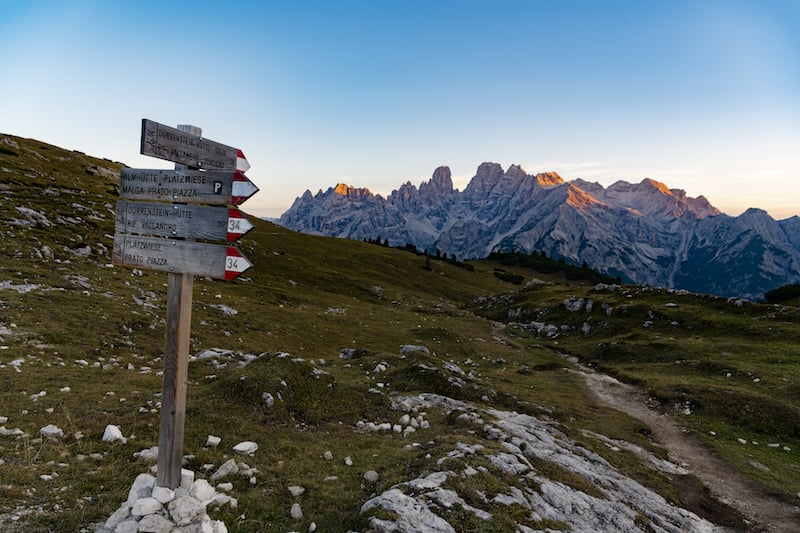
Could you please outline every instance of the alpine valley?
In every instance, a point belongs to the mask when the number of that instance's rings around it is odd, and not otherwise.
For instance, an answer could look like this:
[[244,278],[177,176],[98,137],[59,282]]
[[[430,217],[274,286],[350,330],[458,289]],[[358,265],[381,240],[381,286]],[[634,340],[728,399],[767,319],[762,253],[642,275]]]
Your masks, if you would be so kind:
[[504,171],[498,163],[483,163],[463,191],[454,189],[449,167],[437,167],[430,180],[417,187],[408,182],[385,198],[366,189],[341,184],[315,195],[307,191],[278,219],[282,226],[305,233],[371,241],[378,239],[393,246],[412,245],[432,254],[444,254],[462,259],[484,258],[493,252],[540,252],[578,264],[585,263],[602,272],[636,284],[689,290],[694,292],[758,299],[771,289],[800,280],[800,216],[777,221],[760,209],[752,208],[735,217],[722,213],[701,196],[694,198],[649,178],[635,185],[621,180],[607,187],[581,179],[567,182],[554,172],[531,175],[516,164]]

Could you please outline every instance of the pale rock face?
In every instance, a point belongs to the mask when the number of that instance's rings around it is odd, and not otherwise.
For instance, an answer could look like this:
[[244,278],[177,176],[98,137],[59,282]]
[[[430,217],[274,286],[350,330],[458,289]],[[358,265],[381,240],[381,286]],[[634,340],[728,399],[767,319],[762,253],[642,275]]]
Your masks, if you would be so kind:
[[417,187],[408,182],[384,198],[367,190],[342,184],[313,196],[308,190],[281,217],[279,223],[295,231],[362,240],[387,240],[391,246],[413,245],[432,254],[439,252],[462,259],[482,258],[494,251],[540,251],[580,264],[584,262],[602,272],[636,283],[728,296],[759,298],[768,290],[800,279],[800,216],[777,222],[761,210],[751,209],[736,218],[723,214],[702,197],[692,198],[649,177],[638,183],[619,181],[607,187],[580,178],[567,183],[554,173],[530,175],[517,164],[504,171],[498,163],[482,163],[464,191],[454,190],[449,167],[437,167],[431,179]]
[[[697,533],[711,533],[718,530],[714,525],[686,510],[676,506],[622,473],[602,457],[573,441],[553,424],[529,415],[489,408],[483,409],[474,404],[432,394],[421,394],[415,397],[395,398],[395,405],[411,403],[420,409],[458,410],[474,414],[475,426],[497,442],[497,448],[459,443],[447,456],[458,460],[464,466],[462,471],[442,470],[391,487],[364,503],[360,512],[368,513],[377,508],[388,512],[392,518],[370,518],[371,531],[386,532],[443,532],[455,531],[442,510],[456,508],[473,514],[481,520],[490,520],[491,514],[478,502],[467,503],[453,490],[446,488],[450,478],[475,475],[488,461],[492,468],[517,480],[483,503],[524,508],[530,521],[551,520],[565,523],[570,531],[610,531],[630,533],[640,533],[638,521],[645,516],[653,531],[689,531]],[[591,495],[565,484],[553,481],[539,474],[534,464],[542,461],[550,462],[585,479],[600,490],[601,495]],[[628,449],[656,460],[652,465],[663,472],[678,472],[678,466],[652,456],[645,449]],[[523,524],[518,524],[518,531],[534,531]],[[471,464],[474,460],[484,463],[476,468]],[[627,447],[628,443],[616,442]]]

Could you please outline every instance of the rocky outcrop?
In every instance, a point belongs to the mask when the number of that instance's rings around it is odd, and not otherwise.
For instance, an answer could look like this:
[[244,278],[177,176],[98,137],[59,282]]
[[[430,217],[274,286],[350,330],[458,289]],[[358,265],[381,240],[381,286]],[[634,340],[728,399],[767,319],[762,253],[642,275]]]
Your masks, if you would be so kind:
[[[394,399],[399,408],[423,410],[439,409],[449,413],[457,412],[460,423],[482,433],[492,445],[458,443],[445,459],[436,462],[441,468],[431,473],[393,486],[364,503],[360,512],[370,513],[377,509],[389,512],[391,518],[373,516],[369,523],[371,531],[412,533],[433,531],[447,533],[457,531],[447,520],[448,513],[457,511],[473,515],[480,521],[490,521],[500,513],[506,518],[516,516],[515,530],[525,532],[556,528],[573,531],[660,532],[711,532],[719,530],[715,525],[687,510],[673,504],[638,482],[626,476],[602,457],[568,438],[556,425],[529,415],[495,409],[480,410],[473,404],[433,394]],[[583,435],[589,439],[596,439],[616,449],[624,448],[638,455],[656,470],[671,475],[687,475],[687,471],[679,466],[654,456],[642,448],[587,432]],[[470,477],[493,474],[515,481],[493,494],[482,494],[468,502],[453,487],[468,485]],[[552,472],[565,472],[561,481]],[[572,475],[585,481],[576,482]]]
[[607,187],[581,179],[566,182],[554,173],[529,174],[516,164],[504,171],[498,163],[482,163],[464,191],[454,189],[449,167],[438,167],[430,179],[416,187],[408,182],[384,198],[365,189],[340,184],[316,195],[307,190],[278,221],[288,228],[307,233],[365,240],[385,239],[393,246],[412,244],[431,253],[439,252],[462,259],[483,258],[495,251],[544,252],[579,264],[585,262],[603,272],[637,284],[686,289],[725,296],[759,298],[770,289],[800,280],[800,216],[777,222],[762,210],[752,209],[737,217],[725,216],[702,196],[694,198],[650,178],[636,184],[619,181]]

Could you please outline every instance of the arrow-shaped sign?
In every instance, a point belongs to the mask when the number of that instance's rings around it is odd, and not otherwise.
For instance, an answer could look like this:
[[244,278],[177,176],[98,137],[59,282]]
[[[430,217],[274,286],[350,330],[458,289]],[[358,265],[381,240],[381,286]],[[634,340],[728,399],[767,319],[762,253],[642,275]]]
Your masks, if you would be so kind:
[[210,170],[238,170],[244,172],[250,168],[249,163],[240,149],[232,147],[168,126],[144,118],[142,122],[141,145],[141,153],[199,169]]
[[239,239],[249,231],[254,228],[253,224],[246,218],[242,212],[234,208],[230,208],[228,211],[228,219],[227,217],[228,227],[227,240],[230,242],[234,242]]
[[234,208],[143,202],[118,201],[116,213],[116,233],[130,233],[188,239],[221,240],[236,241],[254,227],[240,210]]
[[230,204],[234,205],[239,205],[259,191],[258,187],[241,172],[237,172],[233,174],[232,191],[231,193],[232,197]]
[[125,168],[121,170],[120,185],[120,197],[129,200],[151,200],[198,204],[227,205],[239,205],[260,190],[240,171],[217,172],[213,171],[140,169]]
[[228,280],[234,279],[253,265],[236,248],[229,246],[155,237],[148,237],[117,233],[114,238],[113,263],[122,266],[175,273],[182,273]]

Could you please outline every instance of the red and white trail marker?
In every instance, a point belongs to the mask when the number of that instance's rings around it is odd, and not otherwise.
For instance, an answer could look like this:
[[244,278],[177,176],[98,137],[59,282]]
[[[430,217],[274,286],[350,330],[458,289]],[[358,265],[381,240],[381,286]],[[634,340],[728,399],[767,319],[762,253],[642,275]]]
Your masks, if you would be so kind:
[[241,149],[225,145],[182,130],[161,124],[147,119],[143,119],[140,152],[144,155],[148,155],[203,170],[248,170],[250,166]]
[[254,228],[253,224],[237,209],[231,207],[228,211],[228,223],[227,240],[230,242],[234,242],[240,238],[249,231]]
[[245,172],[251,167],[248,161],[243,154],[242,150],[237,150],[236,170],[243,172]]
[[259,191],[258,187],[241,172],[237,172],[232,175],[231,194],[231,204],[237,206],[245,201]]
[[160,271],[176,274],[189,274],[227,280],[233,280],[252,266],[239,250],[231,246],[172,239],[125,234],[116,234],[114,239],[113,262],[119,265],[135,268]]
[[239,250],[233,247],[228,247],[227,249],[224,279],[229,280],[234,279],[253,265],[239,252]]
[[137,202],[121,200],[117,202],[115,232],[159,236],[182,239],[199,239],[215,241],[224,240],[234,243],[254,227],[241,211],[235,208],[226,208],[185,204],[169,204],[154,202]]
[[197,204],[238,206],[259,191],[258,187],[240,171],[220,171],[145,169],[124,168],[121,173],[120,182],[120,198],[130,200],[148,200]]

